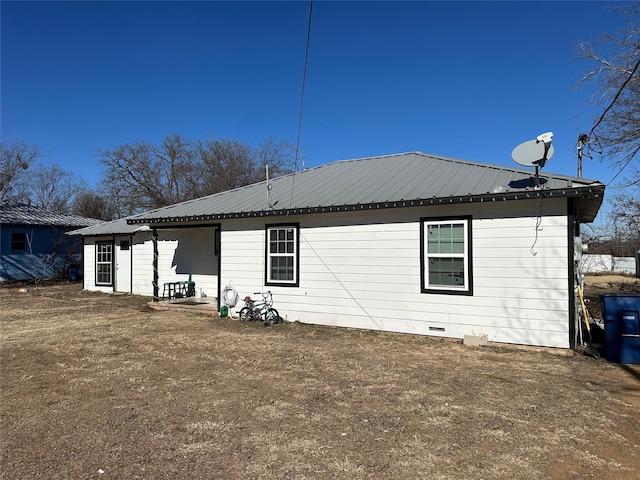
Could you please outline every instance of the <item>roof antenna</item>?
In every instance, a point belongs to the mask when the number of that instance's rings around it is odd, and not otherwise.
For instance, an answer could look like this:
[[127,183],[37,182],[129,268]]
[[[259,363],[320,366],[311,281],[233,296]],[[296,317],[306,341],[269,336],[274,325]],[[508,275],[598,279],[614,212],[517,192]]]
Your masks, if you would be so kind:
[[582,167],[583,149],[589,142],[589,136],[585,133],[581,133],[578,138],[577,150],[578,156],[578,162],[577,177],[582,178]]
[[268,208],[273,211],[276,204],[277,206],[278,200],[272,203],[271,195],[271,191],[272,185],[269,180],[269,172],[268,163],[265,163],[266,184],[267,196],[267,200]]

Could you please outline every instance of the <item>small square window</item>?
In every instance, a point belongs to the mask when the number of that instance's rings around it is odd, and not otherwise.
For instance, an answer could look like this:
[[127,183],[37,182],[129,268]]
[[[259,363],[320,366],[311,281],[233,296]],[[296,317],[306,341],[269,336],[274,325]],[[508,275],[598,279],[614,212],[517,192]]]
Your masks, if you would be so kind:
[[26,251],[27,248],[26,233],[22,232],[13,232],[11,238],[11,251]]

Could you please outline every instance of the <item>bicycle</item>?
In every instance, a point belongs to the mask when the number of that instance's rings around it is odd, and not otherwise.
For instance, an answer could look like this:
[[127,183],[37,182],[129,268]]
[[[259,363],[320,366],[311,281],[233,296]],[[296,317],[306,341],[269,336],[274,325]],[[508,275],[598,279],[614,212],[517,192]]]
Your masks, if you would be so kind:
[[254,292],[254,295],[262,295],[262,302],[255,302],[249,295],[244,298],[245,306],[239,311],[239,317],[240,321],[253,321],[262,320],[265,326],[267,326],[281,322],[282,320],[278,312],[273,306],[273,300],[271,291],[265,292]]

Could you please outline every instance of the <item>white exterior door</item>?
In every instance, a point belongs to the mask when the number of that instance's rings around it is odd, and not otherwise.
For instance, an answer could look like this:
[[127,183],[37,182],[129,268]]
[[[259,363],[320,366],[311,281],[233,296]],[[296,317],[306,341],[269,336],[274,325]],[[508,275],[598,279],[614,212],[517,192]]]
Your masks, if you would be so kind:
[[116,282],[114,290],[118,292],[129,293],[131,292],[131,265],[132,261],[131,254],[131,250],[132,246],[130,237],[116,237],[115,242],[116,260],[115,264],[116,268]]

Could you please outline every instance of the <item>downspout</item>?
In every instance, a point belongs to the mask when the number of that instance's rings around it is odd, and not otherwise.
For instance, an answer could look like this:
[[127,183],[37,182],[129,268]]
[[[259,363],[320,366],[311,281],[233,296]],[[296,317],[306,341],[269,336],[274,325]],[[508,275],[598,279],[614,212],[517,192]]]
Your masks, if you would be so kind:
[[117,252],[116,237],[114,233],[111,239],[111,252],[112,256],[111,261],[111,270],[112,274],[111,279],[111,286],[112,292],[117,292]]
[[579,222],[577,202],[573,198],[569,198],[567,208],[567,219],[568,223],[567,227],[568,243],[568,294],[569,344],[570,348],[575,350],[578,342],[577,335],[578,331],[576,322],[581,321],[577,318],[576,301],[576,285],[577,267],[575,259],[575,237],[579,235]]
[[217,251],[218,255],[218,284],[217,286],[218,292],[217,296],[218,300],[218,311],[221,307],[222,289],[222,276],[221,267],[222,263],[221,258],[221,224],[218,224],[217,229],[217,235],[214,229],[214,239],[215,245],[214,247]]
[[152,282],[153,288],[153,302],[159,302],[158,273],[158,233],[157,228],[153,227],[152,230],[153,256],[153,278]]
[[129,293],[133,294],[133,235],[132,233],[129,237],[130,259],[130,291]]
[[85,291],[87,287],[85,282],[86,278],[85,271],[86,273],[85,266],[85,254],[86,238],[83,234],[82,239],[81,259],[82,279],[82,287]]

